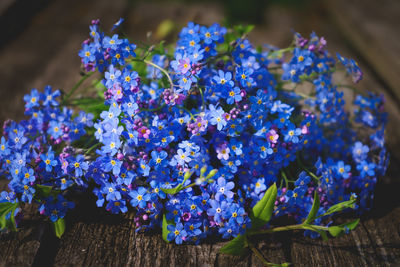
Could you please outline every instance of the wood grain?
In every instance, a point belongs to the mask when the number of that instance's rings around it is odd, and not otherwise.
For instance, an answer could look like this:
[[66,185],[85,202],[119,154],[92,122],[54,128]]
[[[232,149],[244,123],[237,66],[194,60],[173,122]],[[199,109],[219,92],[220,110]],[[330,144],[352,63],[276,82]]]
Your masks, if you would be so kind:
[[[36,16],[31,24],[18,39],[13,41],[0,51],[0,100],[0,122],[10,116],[17,120],[22,118],[23,112],[22,96],[33,87],[42,88],[49,83],[67,91],[79,78],[79,59],[76,55],[81,43],[87,36],[90,19],[101,18],[104,26],[108,27],[121,16],[128,18],[123,30],[136,41],[158,41],[154,35],[147,40],[147,32],[156,28],[163,19],[172,19],[179,28],[190,20],[207,24],[223,20],[222,7],[212,3],[189,5],[143,2],[130,5],[124,0],[110,2],[106,0],[72,1],[57,0]],[[26,215],[18,233],[0,233],[0,266],[199,266],[262,266],[261,261],[252,254],[242,257],[237,257],[217,254],[224,242],[210,241],[199,246],[166,244],[158,232],[144,234],[135,232],[132,213],[121,215],[111,215],[103,209],[95,207],[95,200],[88,194],[77,196],[81,200],[75,210],[67,215],[67,228],[62,240],[56,239],[49,226],[37,215],[35,206],[24,210]],[[395,266],[400,264],[400,185],[398,181],[400,164],[400,110],[396,101],[382,84],[379,72],[371,70],[371,63],[360,61],[365,74],[365,80],[358,87],[384,93],[387,97],[387,109],[389,113],[388,144],[394,156],[387,176],[378,184],[375,205],[372,211],[365,216],[357,229],[348,235],[325,242],[304,237],[300,232],[278,234],[258,237],[256,243],[260,252],[268,261],[277,263],[291,262],[296,266]],[[301,14],[278,7],[268,9],[267,25],[259,25],[249,38],[257,44],[268,43],[285,46],[290,40],[292,33],[289,28],[296,26],[296,30],[306,33],[314,29],[318,34],[327,36],[330,51],[342,51],[346,56],[358,58],[362,50],[355,50],[343,43],[343,34],[323,15],[316,16],[315,10],[309,14]],[[394,23],[388,19],[383,23]]]

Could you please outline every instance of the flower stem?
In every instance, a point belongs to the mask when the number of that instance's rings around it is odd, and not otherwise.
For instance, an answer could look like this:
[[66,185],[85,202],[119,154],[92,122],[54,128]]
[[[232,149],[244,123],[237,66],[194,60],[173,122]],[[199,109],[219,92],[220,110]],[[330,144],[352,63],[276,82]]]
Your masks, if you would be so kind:
[[88,149],[85,153],[85,155],[91,154],[89,153],[91,152],[96,148],[101,145],[103,144],[101,143],[97,143],[95,144],[89,148]]
[[248,244],[250,248],[256,256],[256,257],[260,259],[262,263],[266,266],[271,266],[272,264],[265,260],[265,258],[263,256],[254,245],[250,242],[248,242]]
[[174,88],[174,85],[172,79],[169,74],[165,69],[150,61],[144,59],[143,62],[154,67],[158,69],[162,72],[164,73],[164,74],[168,79],[171,87],[170,87],[173,92]]
[[62,104],[64,104],[77,90],[83,82],[95,73],[96,72],[90,72],[81,77],[81,78],[65,96],[63,99]]
[[281,174],[285,181],[286,187],[287,188],[288,188],[288,184],[289,182],[287,177],[284,171],[281,171]]

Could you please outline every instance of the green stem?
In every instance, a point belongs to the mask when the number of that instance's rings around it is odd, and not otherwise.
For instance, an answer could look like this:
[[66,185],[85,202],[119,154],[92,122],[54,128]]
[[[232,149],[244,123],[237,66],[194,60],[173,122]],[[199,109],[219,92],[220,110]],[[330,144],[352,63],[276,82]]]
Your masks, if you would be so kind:
[[96,72],[90,72],[86,74],[85,74],[73,87],[69,92],[63,99],[62,104],[64,104],[76,91],[84,81],[95,73]]
[[164,73],[164,74],[168,79],[171,87],[170,87],[173,92],[174,88],[174,85],[172,79],[167,71],[163,68],[157,65],[150,61],[144,59],[143,62],[154,67],[158,69],[162,72]]
[[259,258],[262,263],[266,266],[271,266],[272,264],[265,260],[265,258],[263,256],[254,245],[250,242],[248,242],[248,244],[250,248],[256,256],[258,258]]
[[328,227],[315,225],[303,224],[295,224],[297,225],[292,225],[277,227],[269,229],[260,230],[256,231],[251,231],[247,234],[251,236],[252,235],[267,234],[285,231],[296,230],[313,230],[313,231],[317,230],[328,231]]
[[303,224],[299,224],[297,225],[293,225],[277,227],[271,229],[267,229],[255,231],[249,232],[248,235],[255,235],[271,233],[279,232],[284,231],[297,230],[304,229],[303,226]]
[[101,145],[103,144],[101,143],[96,143],[96,144],[92,146],[89,148],[88,149],[85,153],[85,155],[91,154],[89,153],[91,152],[96,148]]
[[316,175],[307,168],[302,162],[300,158],[300,156],[301,155],[297,154],[297,161],[298,163],[301,167],[302,168],[318,183],[319,183],[321,177],[316,176]]
[[287,188],[288,188],[288,184],[289,182],[287,177],[284,171],[281,171],[281,174],[285,181],[286,187]]
[[195,119],[192,113],[186,108],[182,106],[177,106],[177,108],[181,109],[187,112],[187,114],[188,112],[192,120],[196,120]]

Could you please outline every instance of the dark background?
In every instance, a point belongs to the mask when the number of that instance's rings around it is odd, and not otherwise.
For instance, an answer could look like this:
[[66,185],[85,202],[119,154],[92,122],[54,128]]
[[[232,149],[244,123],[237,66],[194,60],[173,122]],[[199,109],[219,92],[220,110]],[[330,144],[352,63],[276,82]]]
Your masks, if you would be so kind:
[[[260,247],[266,257],[275,262],[287,261],[312,265],[395,265],[400,263],[400,185],[399,181],[400,145],[400,35],[400,0],[322,0],[239,0],[199,1],[183,0],[179,1],[99,0],[0,0],[0,123],[9,118],[16,120],[23,119],[24,104],[21,98],[33,88],[41,90],[48,84],[67,91],[80,79],[78,54],[82,41],[88,37],[90,20],[100,18],[104,29],[108,29],[121,17],[126,19],[122,30],[135,42],[155,43],[162,40],[173,41],[180,29],[190,21],[209,25],[215,22],[227,25],[242,23],[257,25],[248,38],[256,45],[269,44],[284,47],[290,44],[294,30],[307,37],[313,31],[327,39],[329,50],[356,59],[364,72],[364,80],[356,86],[361,90],[369,90],[385,94],[389,121],[386,134],[391,158],[388,174],[378,183],[374,208],[364,216],[361,225],[351,235],[324,243],[294,236],[279,236],[269,245],[265,244]],[[176,247],[157,241],[158,236],[152,240],[132,234],[132,225],[122,217],[115,218],[108,215],[87,213],[88,205],[72,214],[66,234],[61,241],[54,239],[49,228],[41,224],[34,211],[27,212],[27,222],[17,234],[0,235],[0,265],[32,265],[42,266],[48,264],[65,265],[132,264],[148,255],[147,265],[158,265],[157,258],[165,259],[164,264],[174,265],[176,254],[192,264],[259,264],[252,257],[237,260],[216,255],[218,245],[203,245],[199,250],[190,246]],[[133,247],[130,242],[135,242],[137,253],[132,255],[128,253]],[[123,238],[122,234],[135,237],[135,241],[127,241]],[[196,261],[189,261],[190,253],[196,254]],[[143,242],[149,246],[145,250],[138,242]],[[208,248],[210,252],[209,256],[201,254]]]

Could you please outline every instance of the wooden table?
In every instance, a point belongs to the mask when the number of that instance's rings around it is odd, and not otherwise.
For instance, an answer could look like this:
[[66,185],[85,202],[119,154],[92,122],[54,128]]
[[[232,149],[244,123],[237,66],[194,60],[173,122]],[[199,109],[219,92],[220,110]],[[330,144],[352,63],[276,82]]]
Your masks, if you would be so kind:
[[[267,43],[284,47],[290,41],[292,28],[307,35],[312,29],[327,38],[330,51],[339,51],[344,55],[357,59],[366,75],[359,88],[381,92],[386,95],[389,120],[387,140],[392,159],[388,173],[378,184],[373,210],[364,216],[356,230],[345,236],[324,242],[303,237],[301,233],[285,233],[265,237],[257,244],[264,257],[272,262],[290,262],[295,265],[318,266],[400,266],[400,185],[398,177],[400,173],[400,112],[399,105],[400,88],[398,84],[399,40],[397,22],[389,17],[400,10],[396,1],[384,0],[375,11],[371,9],[373,1],[339,0],[323,5],[314,5],[310,9],[292,10],[274,6],[268,9],[265,24],[256,27],[250,38],[256,44]],[[84,1],[72,0],[68,1],[56,0],[33,16],[29,24],[16,39],[8,42],[0,51],[0,122],[10,117],[16,120],[23,119],[23,105],[22,98],[32,87],[41,88],[48,84],[67,90],[79,79],[80,62],[77,55],[81,41],[87,37],[90,19],[101,18],[104,26],[109,27],[121,16],[127,19],[125,27],[126,33],[135,40],[146,41],[146,33],[157,28],[158,24],[165,19],[172,19],[179,27],[191,20],[201,23],[210,24],[223,18],[223,8],[211,2],[185,6],[168,3],[137,3],[133,5],[124,0],[92,0]],[[130,265],[139,266],[262,266],[261,262],[253,255],[242,257],[225,256],[217,253],[223,243],[210,243],[199,246],[179,246],[164,243],[159,234],[135,234],[132,215],[111,215],[95,207],[93,198],[81,195],[84,200],[67,217],[67,230],[60,241],[54,236],[48,224],[44,223],[33,207],[25,209],[25,219],[17,233],[0,233],[0,266],[76,266]],[[380,27],[366,27],[362,20],[373,19]],[[379,29],[384,29],[393,36],[384,36]],[[353,15],[349,10],[357,10],[357,16]],[[149,43],[157,38],[154,34]]]

